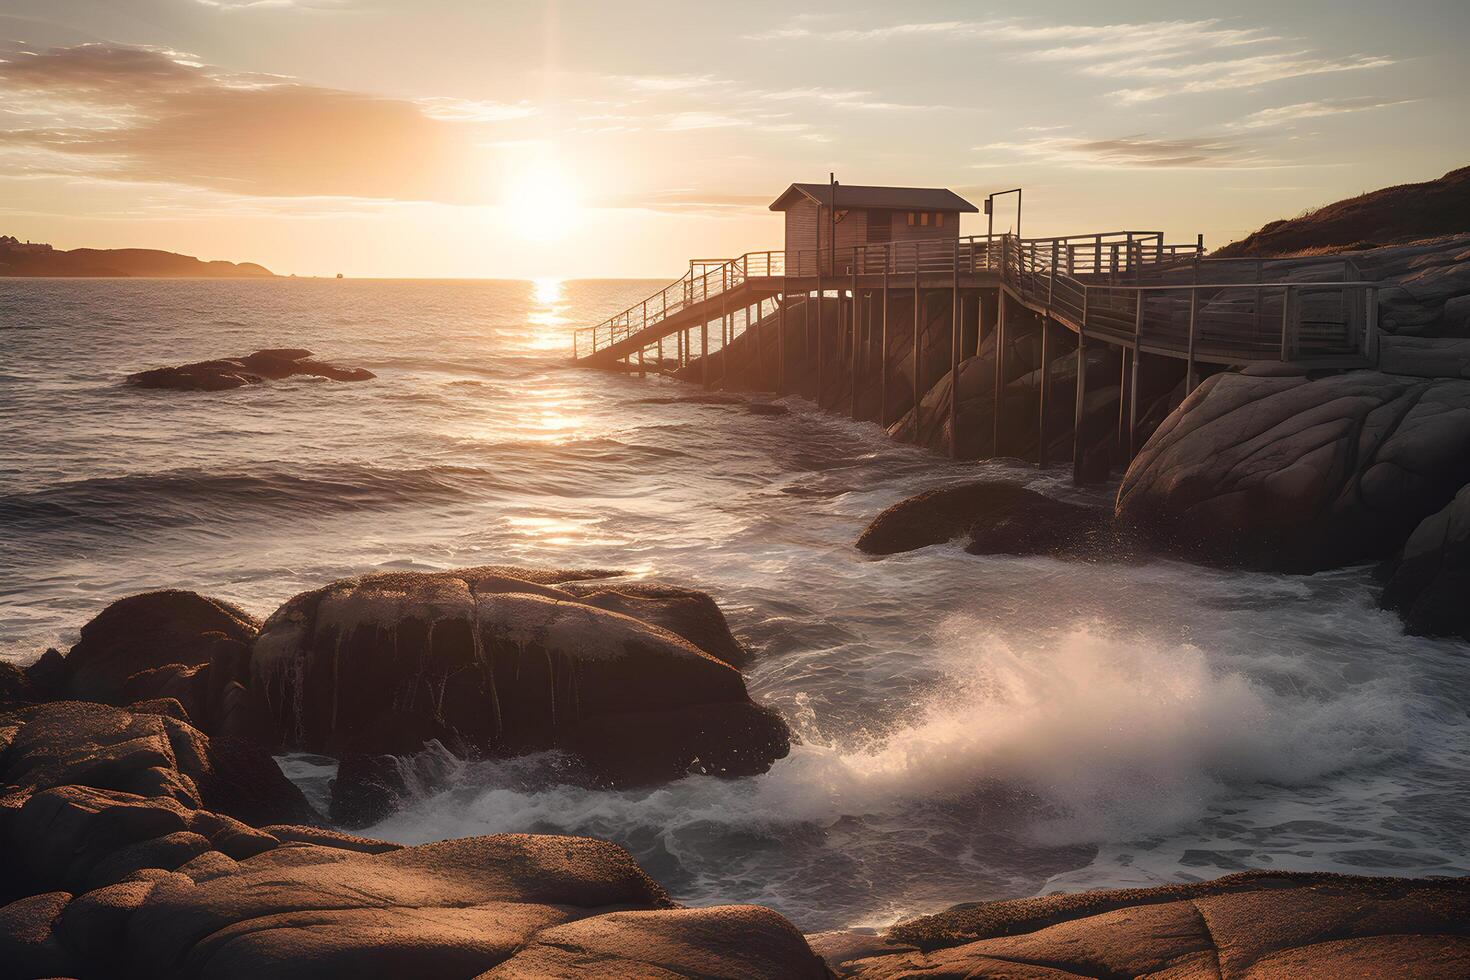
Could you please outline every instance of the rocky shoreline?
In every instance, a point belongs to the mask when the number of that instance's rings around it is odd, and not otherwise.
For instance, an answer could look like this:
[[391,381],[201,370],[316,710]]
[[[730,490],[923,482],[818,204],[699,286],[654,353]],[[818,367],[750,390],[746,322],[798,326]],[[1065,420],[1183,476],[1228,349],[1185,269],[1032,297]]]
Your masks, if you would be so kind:
[[[86,625],[76,646],[0,675],[0,959],[10,977],[142,977],[575,977],[1223,976],[1317,972],[1441,977],[1470,970],[1470,882],[1254,872],[1193,885],[1060,895],[960,907],[887,930],[803,935],[778,913],[757,906],[682,909],[617,845],[585,838],[511,834],[404,847],[343,831],[396,806],[393,760],[431,744],[464,755],[512,755],[557,746],[581,761],[566,777],[604,786],[656,785],[696,771],[734,777],[763,771],[785,754],[790,738],[780,717],[750,700],[738,670],[747,656],[712,599],[691,589],[628,581],[615,572],[493,566],[439,573],[395,573],[342,580],[292,598],[263,623],[226,601],[175,590],[119,599]],[[341,759],[330,823],[281,772],[271,754],[287,747],[325,751]],[[954,513],[979,500],[1055,517],[1055,502],[994,486],[946,501]]]

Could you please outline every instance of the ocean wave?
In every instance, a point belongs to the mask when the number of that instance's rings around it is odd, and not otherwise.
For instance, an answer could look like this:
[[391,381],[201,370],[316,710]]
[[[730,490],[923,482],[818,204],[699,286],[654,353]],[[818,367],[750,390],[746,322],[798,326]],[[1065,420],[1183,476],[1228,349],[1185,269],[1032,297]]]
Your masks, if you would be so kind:
[[460,466],[440,466],[401,470],[381,469],[364,465],[340,465],[304,473],[268,469],[231,473],[189,469],[72,481],[27,492],[0,495],[0,527],[39,535],[50,530],[134,529],[218,522],[222,517],[238,519],[275,511],[306,514],[378,509],[408,504],[451,500],[498,483],[495,476],[483,468]]
[[[411,843],[469,834],[516,831],[592,834],[617,839],[658,870],[683,898],[770,901],[807,925],[855,924],[885,918],[873,895],[851,897],[847,909],[835,909],[830,892],[859,863],[863,874],[885,880],[884,901],[903,901],[905,879],[918,891],[941,889],[952,876],[998,874],[1003,849],[1037,888],[1049,862],[1085,862],[1092,846],[1166,833],[1201,818],[1212,805],[1252,785],[1305,786],[1342,769],[1377,765],[1407,750],[1411,739],[1403,692],[1387,681],[1323,687],[1313,696],[1277,692],[1268,684],[1213,666],[1197,647],[1118,637],[1088,625],[1023,650],[966,616],[949,622],[942,647],[944,678],[887,731],[829,741],[800,697],[790,718],[802,741],[766,775],[734,782],[697,776],[651,791],[608,792],[562,783],[540,785],[506,777],[505,762],[467,763],[450,791],[428,793],[368,833]],[[753,870],[773,850],[784,852],[779,864],[795,876],[770,882]]]

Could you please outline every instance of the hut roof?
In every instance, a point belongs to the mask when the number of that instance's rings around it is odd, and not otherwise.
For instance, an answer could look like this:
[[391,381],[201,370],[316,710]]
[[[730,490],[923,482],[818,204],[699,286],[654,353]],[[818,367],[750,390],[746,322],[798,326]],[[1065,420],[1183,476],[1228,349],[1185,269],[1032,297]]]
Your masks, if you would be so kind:
[[[837,190],[837,206],[847,208],[881,208],[901,210],[953,211],[976,213],[979,209],[950,190],[942,188],[894,187],[839,184]],[[772,211],[785,211],[803,196],[823,207],[831,207],[832,186],[828,183],[794,183],[769,206]]]

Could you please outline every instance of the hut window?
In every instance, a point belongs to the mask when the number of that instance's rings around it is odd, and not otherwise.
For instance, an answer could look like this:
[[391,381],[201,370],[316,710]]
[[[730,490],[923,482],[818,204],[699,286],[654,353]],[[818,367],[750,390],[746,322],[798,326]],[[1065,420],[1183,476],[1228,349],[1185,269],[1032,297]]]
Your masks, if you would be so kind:
[[935,222],[937,227],[943,227],[944,221],[944,212],[938,212],[935,216]]
[[907,222],[908,226],[913,227],[916,223],[916,214],[913,212],[907,212]]
[[928,226],[930,216],[928,212],[923,212],[920,216],[921,221],[920,222],[922,226]]

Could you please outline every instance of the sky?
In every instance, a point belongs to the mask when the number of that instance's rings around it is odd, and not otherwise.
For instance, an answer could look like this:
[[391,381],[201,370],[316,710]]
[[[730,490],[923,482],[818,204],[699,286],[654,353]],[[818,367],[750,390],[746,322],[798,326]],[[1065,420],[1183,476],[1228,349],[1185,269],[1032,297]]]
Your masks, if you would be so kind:
[[[63,247],[146,247],[262,264],[281,274],[404,277],[677,277],[689,261],[781,246],[781,220],[766,207],[793,180],[948,187],[977,202],[991,191],[1025,187],[1024,231],[1030,236],[1136,229],[1219,247],[1274,219],[1381,186],[1433,178],[1470,160],[1470,1],[1456,0],[1238,2],[868,3],[411,0],[0,0],[0,233]],[[969,215],[962,233],[984,232],[984,215]],[[1001,204],[997,230],[1015,222]]]

